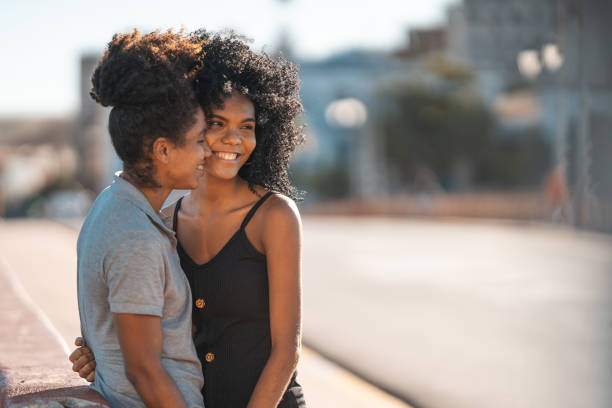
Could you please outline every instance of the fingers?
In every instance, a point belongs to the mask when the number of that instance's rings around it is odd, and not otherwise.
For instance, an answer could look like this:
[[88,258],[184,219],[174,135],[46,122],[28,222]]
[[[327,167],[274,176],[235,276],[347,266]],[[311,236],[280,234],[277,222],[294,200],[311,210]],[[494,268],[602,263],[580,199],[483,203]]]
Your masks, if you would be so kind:
[[95,362],[95,360],[92,354],[91,353],[83,352],[78,359],[75,360],[72,367],[73,371],[78,372],[85,366],[89,363],[93,361]]
[[83,338],[81,337],[76,337],[74,343],[77,347],[83,346]]
[[91,349],[85,346],[86,347],[80,347],[74,350],[69,356],[69,360],[74,363],[78,359],[85,354],[90,355],[90,359],[94,359]]
[[91,374],[88,375],[85,379],[89,382],[93,382],[95,377],[95,371],[92,371]]
[[84,349],[82,348],[76,348],[69,356],[69,360],[73,363],[81,357],[84,353]]
[[78,372],[80,377],[86,379],[87,379],[92,376],[92,381],[95,374],[95,371],[96,363],[94,359],[83,366]]

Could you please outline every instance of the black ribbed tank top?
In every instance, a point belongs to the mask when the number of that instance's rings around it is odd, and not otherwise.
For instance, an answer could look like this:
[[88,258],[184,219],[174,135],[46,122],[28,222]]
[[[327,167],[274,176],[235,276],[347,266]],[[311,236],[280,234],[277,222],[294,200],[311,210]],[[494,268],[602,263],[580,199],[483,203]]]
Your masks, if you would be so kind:
[[[201,362],[205,381],[202,391],[206,408],[241,408],[246,406],[270,354],[271,344],[267,269],[266,257],[253,246],[246,235],[245,228],[257,210],[273,193],[269,191],[253,205],[236,232],[216,255],[204,264],[197,264],[185,251],[179,241],[177,247],[182,267],[188,279],[192,292],[193,322],[196,327],[194,340],[198,356]],[[278,407],[306,407],[301,386],[296,382],[295,372]],[[177,232],[178,214],[183,197],[177,203],[174,211],[173,228]]]

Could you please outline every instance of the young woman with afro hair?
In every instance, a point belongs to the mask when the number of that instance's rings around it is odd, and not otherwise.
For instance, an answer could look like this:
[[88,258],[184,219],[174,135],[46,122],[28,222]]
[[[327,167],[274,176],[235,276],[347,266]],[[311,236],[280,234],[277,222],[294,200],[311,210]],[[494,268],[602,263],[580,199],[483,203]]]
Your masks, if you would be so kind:
[[[203,49],[203,66],[196,75],[196,93],[207,118],[206,139],[212,152],[204,166],[204,174],[196,189],[163,211],[172,218],[178,241],[177,250],[191,287],[195,346],[205,375],[203,394],[206,408],[247,407],[306,407],[301,386],[296,381],[296,368],[301,347],[301,220],[294,201],[301,194],[291,185],[288,175],[289,158],[303,139],[302,128],[296,124],[296,117],[302,110],[299,94],[297,67],[288,61],[252,51],[243,38],[231,32],[214,34],[202,30],[195,33]],[[73,367],[84,377],[91,374],[91,368],[82,369],[89,357],[78,360]]]

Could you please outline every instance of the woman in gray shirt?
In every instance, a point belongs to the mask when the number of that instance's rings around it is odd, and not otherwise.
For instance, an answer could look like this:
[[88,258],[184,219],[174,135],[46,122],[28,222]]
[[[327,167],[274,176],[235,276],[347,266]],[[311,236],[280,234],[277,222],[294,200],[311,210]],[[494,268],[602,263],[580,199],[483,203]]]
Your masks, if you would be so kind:
[[201,368],[191,338],[190,287],[179,265],[175,235],[159,211],[172,189],[194,189],[202,175],[205,157],[211,153],[204,139],[206,121],[194,93],[193,74],[202,48],[183,33],[159,32],[142,35],[136,31],[114,36],[93,75],[91,97],[104,106],[112,106],[109,118],[109,130],[115,150],[124,163],[124,171],[117,174],[112,184],[99,195],[85,220],[78,239],[78,296],[82,334],[97,361],[96,374],[92,387],[103,395],[112,406],[183,407],[203,407],[201,391],[203,383]]

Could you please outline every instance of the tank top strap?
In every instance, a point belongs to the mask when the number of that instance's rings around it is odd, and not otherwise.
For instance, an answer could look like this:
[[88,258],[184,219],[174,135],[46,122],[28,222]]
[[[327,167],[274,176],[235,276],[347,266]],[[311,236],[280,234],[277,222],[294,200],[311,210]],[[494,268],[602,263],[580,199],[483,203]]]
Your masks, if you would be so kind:
[[179,198],[175,205],[174,211],[173,213],[172,228],[174,232],[177,232],[178,212],[180,208],[184,196]]
[[242,223],[240,229],[244,229],[257,210],[273,193],[272,191],[268,191],[265,195],[258,200],[249,211],[245,217]]

